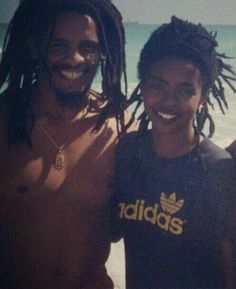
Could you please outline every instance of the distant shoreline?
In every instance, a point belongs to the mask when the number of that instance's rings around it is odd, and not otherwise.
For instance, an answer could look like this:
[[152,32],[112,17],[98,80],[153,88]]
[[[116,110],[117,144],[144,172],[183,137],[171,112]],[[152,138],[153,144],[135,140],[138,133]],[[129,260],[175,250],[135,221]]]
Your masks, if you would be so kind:
[[[140,23],[137,21],[126,21],[125,20],[124,25],[149,25],[153,26],[154,25],[158,26],[164,24],[162,23]],[[234,27],[236,26],[236,22],[235,24],[208,24],[202,23],[204,26],[209,27],[215,26],[222,27]],[[1,27],[2,26],[6,26],[7,27],[9,23],[4,22],[0,22]]]
[[[143,26],[141,25],[147,26],[145,25],[155,26],[159,26],[163,24],[164,23],[141,23],[134,21],[126,21],[125,20],[124,25],[139,25]],[[236,27],[236,24],[208,24],[202,23],[204,26],[209,27]]]

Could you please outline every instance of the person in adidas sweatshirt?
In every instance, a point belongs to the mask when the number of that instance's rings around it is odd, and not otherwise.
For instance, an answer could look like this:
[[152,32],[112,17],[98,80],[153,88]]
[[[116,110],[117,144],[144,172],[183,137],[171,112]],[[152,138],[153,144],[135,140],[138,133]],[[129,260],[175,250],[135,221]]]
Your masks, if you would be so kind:
[[232,69],[222,61],[222,55],[216,52],[217,43],[215,34],[209,33],[203,26],[184,21],[173,16],[170,23],[162,25],[153,33],[141,52],[138,68],[140,82],[130,98],[130,104],[136,103],[137,110],[144,103],[144,112],[139,116],[140,124],[138,132],[132,132],[122,140],[117,150],[117,156],[114,204],[118,211],[117,229],[121,229],[124,238],[126,262],[126,289],[197,289],[236,288],[235,277],[234,241],[230,221],[233,203],[233,194],[231,189],[232,159],[228,153],[214,144],[209,138],[203,135],[202,131],[207,119],[209,123],[209,136],[214,133],[214,124],[209,112],[209,105],[212,97],[216,99],[222,109],[226,103],[223,85],[224,79],[229,80],[224,72],[232,73]]

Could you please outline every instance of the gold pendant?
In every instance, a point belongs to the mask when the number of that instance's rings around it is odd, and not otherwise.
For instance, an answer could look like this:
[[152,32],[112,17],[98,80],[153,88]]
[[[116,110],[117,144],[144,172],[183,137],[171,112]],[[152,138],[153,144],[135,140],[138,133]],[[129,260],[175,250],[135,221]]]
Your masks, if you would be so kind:
[[59,150],[58,154],[57,155],[54,163],[54,167],[57,171],[61,171],[63,169],[64,163],[63,165],[64,161],[64,156],[62,152],[62,150]]

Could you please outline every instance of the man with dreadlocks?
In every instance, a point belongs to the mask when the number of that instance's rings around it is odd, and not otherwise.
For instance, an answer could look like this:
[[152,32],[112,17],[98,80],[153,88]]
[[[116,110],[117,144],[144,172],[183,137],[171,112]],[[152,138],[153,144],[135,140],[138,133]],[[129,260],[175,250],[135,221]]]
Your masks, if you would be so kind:
[[[106,273],[104,265],[108,257],[110,245],[110,232],[109,227],[111,190],[109,185],[113,169],[116,138],[121,134],[124,127],[123,112],[125,97],[121,90],[121,81],[126,82],[124,46],[124,33],[121,15],[110,0],[21,0],[7,31],[0,67],[1,103],[1,119],[0,164],[1,168],[0,199],[0,289],[44,289],[113,288],[112,282]],[[102,84],[102,93],[98,94],[90,88],[99,64],[101,68]]]
[[137,102],[135,111],[144,102],[145,111],[141,114],[139,131],[128,134],[120,144],[117,157],[116,190],[115,202],[119,208],[119,219],[124,238],[126,258],[126,279],[127,289],[154,289],[163,288],[180,289],[199,288],[203,289],[224,288],[236,288],[233,264],[235,258],[232,254],[232,236],[228,228],[231,196],[230,189],[232,161],[228,153],[218,147],[201,133],[206,120],[210,119],[210,136],[213,132],[213,122],[207,109],[210,103],[209,92],[216,98],[222,109],[226,102],[221,78],[229,83],[230,76],[224,76],[223,71],[234,72],[222,60],[223,55],[216,54],[217,43],[214,35],[209,33],[203,26],[190,23],[173,16],[170,23],[163,25],[154,32],[143,48],[138,66],[140,82],[130,99],[131,103]]

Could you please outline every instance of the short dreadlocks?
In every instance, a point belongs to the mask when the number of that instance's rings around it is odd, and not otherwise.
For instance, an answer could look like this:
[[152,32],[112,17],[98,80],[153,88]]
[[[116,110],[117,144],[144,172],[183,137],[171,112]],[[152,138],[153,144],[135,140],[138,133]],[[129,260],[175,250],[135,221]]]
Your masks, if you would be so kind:
[[[198,25],[179,19],[173,15],[170,23],[164,24],[154,31],[142,50],[140,56],[140,60],[138,64],[138,75],[141,82],[144,80],[151,65],[166,57],[170,56],[178,57],[189,60],[200,70],[203,81],[203,89],[211,89],[211,94],[216,100],[223,114],[224,112],[224,107],[227,108],[227,103],[224,91],[223,82],[226,82],[235,93],[236,91],[231,82],[236,80],[234,76],[235,74],[230,65],[224,63],[223,59],[228,57],[223,54],[217,53],[215,49],[218,45],[216,38],[216,33],[209,33],[200,23]],[[197,113],[195,126],[198,133],[201,133],[207,119],[210,123],[209,128],[209,137],[213,135],[215,128],[213,120],[209,112],[209,106],[214,107],[209,96],[207,101]],[[137,102],[133,115],[133,118],[143,101],[141,95],[139,83],[129,99],[130,104]],[[147,129],[149,121],[147,114],[144,111],[140,116],[140,131],[144,131]],[[228,72],[231,75],[226,75],[224,71]]]
[[[116,116],[118,132],[120,133],[124,127],[124,108],[126,100],[127,86],[125,55],[124,47],[125,41],[124,28],[122,22],[122,18],[119,12],[110,0],[21,0],[19,6],[14,15],[8,27],[3,47],[2,58],[0,65],[0,89],[7,86],[1,96],[1,103],[4,103],[7,110],[7,120],[8,144],[23,143],[32,146],[30,135],[34,124],[34,118],[30,103],[32,95],[33,84],[37,78],[37,74],[38,60],[32,59],[29,47],[29,39],[31,39],[37,48],[43,39],[47,41],[47,47],[49,46],[57,16],[66,11],[72,11],[91,16],[97,25],[99,40],[103,56],[101,62],[102,88],[101,98],[106,101],[106,105],[102,109],[100,116],[94,130],[96,131],[100,129],[108,116],[112,114]],[[44,53],[43,58],[47,61],[47,49]],[[122,93],[122,80],[124,84],[125,93]]]

